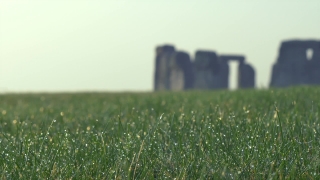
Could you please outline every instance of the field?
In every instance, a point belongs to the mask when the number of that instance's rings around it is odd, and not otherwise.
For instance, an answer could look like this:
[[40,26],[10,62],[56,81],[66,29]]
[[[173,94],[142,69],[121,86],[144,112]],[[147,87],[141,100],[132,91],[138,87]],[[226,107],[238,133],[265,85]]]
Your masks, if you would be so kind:
[[294,88],[263,90],[215,91],[168,92],[154,93],[98,93],[52,94],[8,94],[0,96],[0,179],[164,179],[320,179],[320,173],[320,87],[296,87]]

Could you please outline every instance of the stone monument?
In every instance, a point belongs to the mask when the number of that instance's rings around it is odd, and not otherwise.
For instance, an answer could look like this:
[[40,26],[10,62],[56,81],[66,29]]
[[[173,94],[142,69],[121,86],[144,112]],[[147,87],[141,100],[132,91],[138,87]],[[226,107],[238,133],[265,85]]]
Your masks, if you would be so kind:
[[168,90],[184,90],[192,88],[193,84],[193,77],[192,66],[189,55],[185,52],[179,51],[175,51],[174,47],[170,45],[165,45],[156,48],[156,64],[155,68],[154,87],[155,91]]
[[193,87],[196,89],[210,89],[219,88],[220,86],[220,78],[219,73],[220,65],[218,57],[215,52],[209,51],[197,51],[195,57],[195,59],[193,63],[194,75],[194,83]]
[[175,53],[175,49],[173,46],[169,45],[164,45],[166,46],[161,46],[156,48],[156,55],[155,70],[154,85],[154,89],[157,90],[164,90],[169,89],[168,78],[168,68],[169,60],[173,53]]
[[243,56],[225,55],[219,56],[213,51],[197,51],[195,55],[195,60],[192,62],[188,53],[181,51],[176,51],[172,45],[164,45],[156,48],[155,74],[154,79],[154,87],[155,91],[170,90],[178,91],[192,89],[228,89],[229,85],[229,61],[239,61],[238,72],[238,88],[254,88],[255,84],[255,73],[253,67],[245,63],[245,57]]
[[[224,61],[224,64],[228,64],[229,61],[237,61],[239,65],[238,66],[238,88],[254,88],[255,86],[255,72],[252,66],[248,64],[245,63],[245,57],[240,55],[221,55],[220,58],[223,63]],[[229,73],[223,76],[223,84],[229,84]]]
[[296,85],[304,85],[320,84],[320,41],[310,40],[304,40],[306,41],[298,40],[291,40],[287,41],[283,41],[281,44],[278,57],[276,62],[273,66],[272,70],[270,86],[273,87],[286,87]]

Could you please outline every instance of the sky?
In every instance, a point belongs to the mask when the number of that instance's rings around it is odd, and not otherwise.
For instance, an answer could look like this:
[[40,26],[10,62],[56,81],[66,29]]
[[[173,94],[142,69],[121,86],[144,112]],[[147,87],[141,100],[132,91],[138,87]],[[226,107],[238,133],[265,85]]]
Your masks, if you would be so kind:
[[[153,86],[155,51],[156,45],[171,44],[178,50],[187,51],[193,59],[196,50],[210,50],[215,51],[219,54],[242,54],[246,56],[246,61],[254,67],[256,72],[256,86],[261,89],[269,86],[272,65],[276,60],[281,41],[292,39],[320,39],[320,0],[314,0],[303,1],[297,0],[267,0],[227,0],[223,1],[207,0],[132,0],[128,1],[120,0],[0,0],[0,92],[42,92],[83,91],[153,91]],[[235,66],[232,64],[231,87],[235,86]]]

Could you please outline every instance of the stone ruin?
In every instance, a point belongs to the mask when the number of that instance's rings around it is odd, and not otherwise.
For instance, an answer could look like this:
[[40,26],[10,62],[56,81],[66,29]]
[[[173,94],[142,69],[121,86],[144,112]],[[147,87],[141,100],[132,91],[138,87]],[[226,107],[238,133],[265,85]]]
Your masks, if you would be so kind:
[[156,48],[156,62],[154,86],[154,90],[183,90],[192,88],[193,83],[192,64],[189,55],[185,52],[180,52],[182,51],[177,52],[174,47],[169,45],[164,46]]
[[[238,88],[254,88],[255,86],[255,72],[252,66],[248,64],[245,63],[245,57],[243,56],[231,56],[221,55],[220,58],[222,62],[228,66],[228,61],[237,61],[239,62],[238,71]],[[229,84],[229,76],[227,73],[224,78],[226,82],[226,84]],[[227,85],[226,87],[228,87]]]
[[154,88],[156,91],[167,90],[172,90],[176,91],[192,89],[228,89],[229,83],[229,61],[239,61],[238,72],[238,88],[254,88],[255,84],[255,72],[251,65],[245,63],[245,56],[222,55],[218,56],[214,51],[198,51],[196,52],[194,61],[191,61],[190,56],[185,52],[175,50],[174,46],[168,45],[156,47],[155,77],[154,78]]
[[279,52],[279,55],[277,61],[273,66],[272,71],[270,86],[273,87],[286,87],[296,85],[311,85],[320,84],[320,41],[310,40],[303,41],[301,40],[291,40],[282,42]]

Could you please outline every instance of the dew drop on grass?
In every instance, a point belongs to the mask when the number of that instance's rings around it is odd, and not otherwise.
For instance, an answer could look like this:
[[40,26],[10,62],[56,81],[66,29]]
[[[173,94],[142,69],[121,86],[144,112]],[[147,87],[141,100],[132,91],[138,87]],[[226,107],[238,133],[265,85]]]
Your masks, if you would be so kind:
[[163,113],[161,114],[159,119],[161,120],[163,115]]
[[54,122],[56,122],[55,118],[53,121]]

